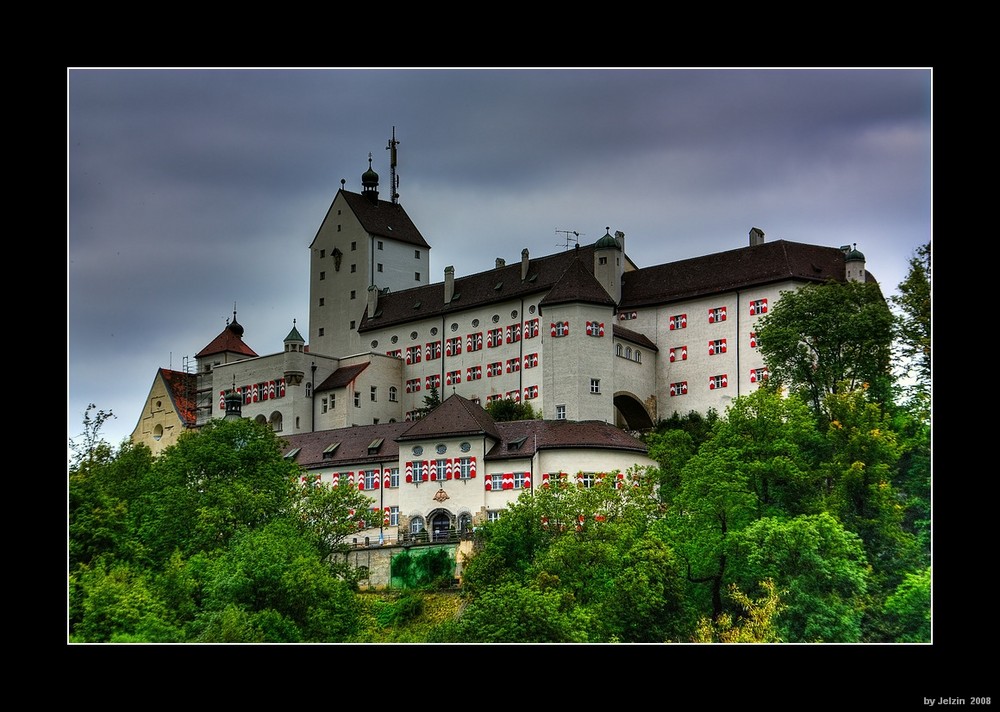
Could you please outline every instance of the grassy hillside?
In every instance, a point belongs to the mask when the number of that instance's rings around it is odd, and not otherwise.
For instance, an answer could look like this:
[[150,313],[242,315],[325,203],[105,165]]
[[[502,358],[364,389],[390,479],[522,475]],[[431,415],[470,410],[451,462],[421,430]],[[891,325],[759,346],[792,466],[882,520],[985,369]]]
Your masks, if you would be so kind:
[[358,593],[363,611],[363,627],[356,640],[349,642],[368,643],[424,643],[432,639],[432,631],[443,623],[456,620],[465,602],[458,591],[432,592],[404,591],[378,591]]

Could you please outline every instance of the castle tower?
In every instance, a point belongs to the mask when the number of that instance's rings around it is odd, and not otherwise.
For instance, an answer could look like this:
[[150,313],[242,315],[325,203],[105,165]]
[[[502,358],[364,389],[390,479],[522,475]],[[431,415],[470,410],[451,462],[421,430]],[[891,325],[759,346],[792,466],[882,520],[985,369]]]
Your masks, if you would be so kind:
[[610,234],[610,227],[607,227],[605,236],[601,237],[594,245],[594,275],[614,301],[616,305],[621,301],[622,285],[622,275],[624,271],[623,256],[623,249],[618,239]]
[[369,153],[369,167],[361,176],[362,193],[347,191],[343,180],[310,246],[310,277],[309,352],[339,357],[366,351],[370,345],[362,342],[357,330],[368,306],[370,287],[397,291],[430,284],[429,261],[430,247],[399,203],[379,199],[379,176],[372,168]]

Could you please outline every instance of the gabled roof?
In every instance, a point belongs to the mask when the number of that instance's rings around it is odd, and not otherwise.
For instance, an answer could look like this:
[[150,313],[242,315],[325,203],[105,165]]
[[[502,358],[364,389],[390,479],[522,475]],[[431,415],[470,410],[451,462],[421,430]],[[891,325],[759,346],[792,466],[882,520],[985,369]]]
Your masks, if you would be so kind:
[[322,391],[345,387],[349,384],[363,371],[367,368],[370,362],[365,362],[357,365],[340,367],[324,380],[316,389],[317,392]]
[[557,304],[575,302],[615,306],[615,302],[593,274],[592,258],[586,266],[577,255],[548,293],[540,302],[540,306],[551,306]]
[[254,357],[259,356],[242,341],[243,328],[234,320],[223,331],[194,357],[198,358],[223,353],[234,353],[248,357]]
[[521,280],[521,261],[464,277],[456,277],[454,281],[454,296],[451,302],[444,303],[444,281],[428,285],[380,295],[378,302],[378,316],[374,317],[366,312],[357,330],[362,332],[408,322],[415,319],[448,314],[495,303],[502,300],[520,298],[550,290],[562,277],[573,260],[579,258],[584,268],[593,269],[593,246],[587,246],[530,260],[526,278]]
[[487,435],[495,439],[500,438],[495,421],[481,406],[457,394],[451,395],[432,411],[415,423],[397,439],[404,441],[455,436]]
[[646,454],[648,447],[618,427],[599,421],[542,420],[497,422],[496,427],[502,438],[486,454],[486,459],[495,460],[532,457],[537,451],[545,449],[572,449],[585,448],[621,450]]
[[617,324],[613,324],[612,332],[614,337],[629,341],[642,346],[645,348],[655,352],[658,351],[658,346],[645,335],[635,331],[622,327]]
[[791,279],[821,283],[829,280],[844,281],[846,277],[843,250],[835,248],[779,240],[771,242],[669,263],[627,272],[623,275],[621,309],[660,304],[757,286]]
[[339,192],[357,217],[364,230],[371,234],[430,249],[430,247],[400,204],[379,200],[374,204],[366,196],[341,189]]
[[174,410],[185,427],[194,427],[196,423],[196,401],[197,375],[183,372],[160,368],[157,375],[163,380]]
[[[298,449],[294,458],[297,463],[307,469],[326,467],[368,466],[381,463],[396,462],[399,458],[399,448],[396,440],[412,423],[401,422],[349,427],[287,436],[282,439],[286,442],[281,452],[286,455]],[[324,458],[324,452],[330,450],[330,456]],[[369,448],[379,440],[378,447]]]

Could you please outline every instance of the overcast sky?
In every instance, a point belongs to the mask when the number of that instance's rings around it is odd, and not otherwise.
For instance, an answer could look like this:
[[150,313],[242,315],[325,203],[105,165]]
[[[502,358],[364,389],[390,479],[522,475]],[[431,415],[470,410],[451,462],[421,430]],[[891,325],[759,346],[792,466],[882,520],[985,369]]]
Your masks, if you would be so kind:
[[382,198],[389,199],[389,138],[396,127],[400,202],[431,246],[431,277],[441,282],[445,266],[454,265],[458,277],[492,268],[497,257],[516,262],[525,246],[534,257],[564,249],[568,230],[584,244],[598,240],[608,228],[625,232],[628,256],[641,267],[747,246],[750,227],[760,227],[769,241],[780,239],[834,247],[855,242],[887,296],[894,294],[916,249],[931,240],[932,74],[931,69],[215,69],[135,70],[75,68],[67,72],[68,438],[78,438],[88,403],[115,414],[101,432],[115,446],[133,432],[158,367],[181,369],[224,328],[236,307],[246,343],[260,355],[276,353],[295,320],[301,333],[308,334],[308,248],[339,186],[357,192],[371,152]]

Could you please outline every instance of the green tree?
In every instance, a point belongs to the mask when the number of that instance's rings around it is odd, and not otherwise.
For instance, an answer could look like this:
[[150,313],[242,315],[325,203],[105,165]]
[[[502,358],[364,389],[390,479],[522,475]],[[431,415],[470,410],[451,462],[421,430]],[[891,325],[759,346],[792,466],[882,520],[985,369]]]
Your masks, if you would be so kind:
[[735,606],[741,609],[740,613],[733,615],[725,613],[714,620],[706,616],[700,619],[692,642],[701,643],[769,643],[782,642],[774,622],[775,618],[783,609],[779,593],[774,582],[770,580],[760,582],[759,588],[764,592],[759,599],[752,599],[735,584],[731,584],[728,590],[728,597]]
[[173,624],[173,615],[164,601],[160,598],[151,582],[149,573],[126,562],[112,562],[98,559],[89,564],[80,566],[70,577],[70,641],[92,643],[119,642],[142,642],[153,643],[176,642],[182,640],[182,631]]
[[142,484],[142,492],[132,506],[137,531],[147,546],[153,562],[161,566],[177,548],[185,558],[197,552],[224,548],[235,532],[264,526],[270,519],[290,513],[293,502],[293,489],[299,474],[298,465],[282,457],[280,442],[269,426],[245,419],[211,421],[198,431],[185,433],[159,456]]
[[[293,496],[294,508],[300,518],[304,532],[312,537],[315,545],[325,559],[336,553],[344,553],[349,549],[348,538],[354,535],[375,517],[381,519],[382,513],[372,511],[372,500],[368,495],[354,487],[346,486],[331,487],[321,483],[313,476],[307,475],[301,478],[301,483],[294,488]],[[352,572],[341,567],[340,575],[350,577]]]
[[756,517],[779,514],[793,515],[819,511],[822,504],[820,477],[816,471],[816,463],[824,454],[824,442],[809,407],[797,397],[784,397],[772,390],[762,388],[734,400],[726,412],[725,418],[717,424],[710,445],[714,449],[730,449],[738,453],[739,467],[756,499]]
[[76,439],[70,438],[68,442],[69,450],[73,453],[71,463],[76,470],[85,469],[85,465],[97,462],[105,462],[113,458],[114,450],[101,436],[101,430],[105,422],[110,419],[116,418],[112,411],[98,410],[92,414],[96,407],[92,402],[86,408],[83,419],[83,425],[84,431]]
[[916,643],[931,642],[931,571],[929,567],[918,572],[908,574],[885,603],[885,614],[890,623],[893,641],[904,643]]
[[901,448],[889,415],[876,405],[869,402],[861,390],[829,396],[825,402],[832,421],[826,430],[831,454],[822,467],[827,489],[827,510],[835,515],[849,529],[859,535],[864,543],[868,560],[877,574],[885,577],[884,586],[895,587],[903,573],[913,568],[917,552],[914,537],[903,528],[905,506],[891,482],[901,455]]
[[711,437],[714,427],[720,416],[716,409],[710,408],[704,416],[699,411],[690,411],[685,417],[676,412],[668,419],[658,421],[655,432],[664,433],[676,430],[681,430],[690,435],[696,447],[700,445]]
[[538,419],[542,416],[527,402],[521,403],[508,398],[501,398],[494,401],[487,403],[485,409],[496,422],[504,421],[531,420]]
[[463,613],[455,636],[464,641],[490,643],[587,643],[590,622],[584,611],[574,604],[572,595],[551,587],[542,589],[536,586],[525,586],[508,580],[483,591],[470,601]]
[[662,541],[652,536],[644,536],[636,541],[622,558],[596,616],[610,632],[610,636],[623,642],[667,642],[680,640],[689,627],[687,621],[684,576],[681,564],[670,547]]
[[689,433],[681,429],[665,429],[649,433],[643,438],[648,448],[647,454],[650,458],[657,462],[659,467],[658,476],[659,486],[658,491],[661,499],[667,501],[673,496],[680,485],[681,477],[681,472],[684,466],[696,452],[696,447],[694,439]]
[[868,588],[868,568],[863,545],[859,537],[846,529],[829,513],[799,516],[789,519],[770,517],[755,521],[732,538],[730,553],[731,571],[735,584],[752,596],[757,591],[756,582],[771,579],[784,593],[782,597],[783,609],[776,621],[776,628],[781,639],[788,642],[858,642],[862,635],[861,624]]
[[688,581],[697,585],[707,584],[708,608],[714,621],[724,613],[724,598],[727,586],[730,537],[755,520],[759,502],[748,479],[739,449],[713,447],[710,441],[683,467],[681,486],[671,505],[667,522],[669,533],[664,535],[672,543],[685,566]]
[[891,355],[894,320],[877,284],[856,282],[828,282],[781,293],[781,298],[768,314],[761,316],[757,324],[758,347],[769,370],[771,387],[787,386],[791,392],[801,393],[817,414],[821,414],[825,395],[856,390],[867,384],[869,395],[877,404],[890,405],[892,396]]
[[130,505],[139,494],[139,486],[151,469],[153,458],[148,447],[125,442],[116,452],[107,451],[107,456],[80,459],[70,467],[68,492],[69,546],[70,571],[99,557],[129,560],[137,560],[143,548],[141,541],[134,534],[131,522]]
[[925,419],[929,416],[931,379],[931,247],[930,241],[918,248],[909,262],[909,270],[905,279],[898,286],[898,294],[890,299],[899,312],[897,327],[897,339],[903,362],[903,375],[914,378],[914,385],[911,390],[913,403]]
[[310,538],[305,536],[292,518],[276,518],[259,528],[237,532],[229,545],[211,564],[204,587],[204,601],[196,628],[199,641],[210,642],[218,633],[220,617],[232,616],[232,608],[246,614],[246,629],[250,638],[270,642],[344,642],[357,630],[360,610],[351,585],[335,576]]
[[420,408],[416,409],[419,417],[423,417],[435,409],[441,404],[441,400],[438,388],[436,386],[432,386],[424,397],[424,405]]

